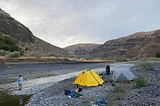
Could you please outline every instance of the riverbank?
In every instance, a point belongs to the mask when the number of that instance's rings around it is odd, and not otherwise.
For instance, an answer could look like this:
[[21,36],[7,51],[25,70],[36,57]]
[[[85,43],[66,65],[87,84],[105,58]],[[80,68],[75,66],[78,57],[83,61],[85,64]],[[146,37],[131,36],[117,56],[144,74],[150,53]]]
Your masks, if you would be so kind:
[[[24,79],[24,83],[28,80],[29,81],[33,80],[34,79],[39,79],[44,78],[44,80],[42,80],[42,82],[47,81],[49,80],[47,78],[65,74],[69,73],[76,72],[86,69],[90,69],[105,68],[106,64],[109,64],[107,63],[90,63],[72,64],[63,64],[57,63],[59,64],[53,63],[28,63],[25,64],[6,64],[2,67],[0,67],[0,88],[6,84],[10,83],[15,82],[15,86],[17,86],[17,81],[19,73],[20,74],[22,75]],[[28,85],[26,84],[24,84],[24,85]],[[36,82],[38,82],[37,80]]]
[[[112,86],[112,83],[108,82],[104,82],[103,86],[93,87],[84,87],[82,92],[81,92],[83,96],[75,99],[73,98],[69,98],[68,96],[64,95],[64,90],[67,89],[75,89],[73,82],[76,78],[72,78],[64,80],[50,87],[43,90],[32,97],[28,105],[29,106],[42,106],[46,105],[61,106],[88,106],[92,105],[96,103],[98,99],[103,98],[107,101],[108,101],[109,106],[146,106],[150,105],[159,106],[160,104],[160,90],[158,89],[160,85],[159,79],[160,67],[160,62],[148,62],[150,63],[145,63],[136,65],[131,68],[132,70],[137,76],[144,75],[148,78],[148,83],[146,87],[138,88],[134,88],[134,83],[130,83],[126,84],[116,83],[115,86]],[[121,90],[120,86],[124,87],[122,88],[127,88],[126,90],[124,89],[121,92],[115,93],[117,88]],[[149,64],[152,67],[148,67]]]
[[[24,83],[24,88],[22,91],[18,91],[14,88],[17,88],[17,83],[1,84],[0,83],[0,88],[5,89],[12,91],[13,91],[12,94],[17,95],[36,94],[32,96],[28,105],[31,106],[42,106],[46,105],[63,106],[67,105],[67,106],[71,105],[84,106],[89,106],[95,104],[98,99],[103,98],[108,101],[109,105],[110,106],[149,106],[145,104],[150,104],[150,105],[154,104],[154,106],[159,106],[159,100],[160,94],[159,96],[160,73],[159,68],[160,70],[160,62],[156,61],[152,62],[144,62],[140,61],[142,62],[126,62],[112,63],[108,63],[111,67],[111,72],[112,70],[123,69],[129,69],[127,68],[132,67],[131,69],[134,73],[135,75],[139,76],[139,75],[147,77],[148,81],[148,83],[146,87],[139,88],[135,88],[133,87],[133,83],[127,84],[122,84],[116,83],[115,85],[117,86],[112,86],[112,83],[108,82],[104,82],[103,86],[84,88],[82,92],[83,96],[79,98],[73,99],[68,97],[63,94],[65,89],[75,89],[73,82],[76,78],[73,76],[77,76],[82,69],[87,67],[96,71],[97,72],[104,72],[106,63],[82,64],[76,64],[64,65],[59,64],[55,66],[55,64],[46,64],[48,66],[43,66],[44,64],[35,65],[31,65],[31,66],[27,64],[25,65],[7,65],[5,71],[0,74],[2,75],[9,74],[9,76],[18,73],[15,71],[23,71],[21,70],[22,68],[24,73],[25,72],[32,73],[33,72],[37,73],[35,69],[34,71],[32,68],[36,69],[40,67],[41,67],[41,68],[37,70],[38,72],[42,69],[42,66],[46,70],[55,70],[50,72],[54,72],[58,73],[55,76],[43,77],[38,78],[34,79],[25,80]],[[124,91],[119,93],[115,93],[115,89],[120,88],[121,85],[124,88],[128,88]],[[60,70],[66,69],[68,66],[68,69],[60,72]],[[40,74],[48,73],[48,71],[44,71],[44,73],[39,72],[42,73]],[[57,67],[61,67],[58,72]],[[67,72],[67,73],[62,75],[62,73],[63,72]],[[12,70],[10,72],[9,69],[10,69]],[[50,67],[49,69],[46,67]],[[57,75],[60,73],[61,75]],[[25,75],[28,77],[26,73]],[[77,70],[77,72],[74,71]],[[134,64],[135,66],[132,65]],[[26,71],[25,69],[26,66]],[[31,69],[29,68],[32,67]],[[66,71],[69,70],[71,71]]]
[[[6,65],[6,67],[0,72],[1,76],[0,78],[3,79],[0,84],[0,88],[5,89],[7,89],[12,88],[15,92],[12,94],[20,95],[36,93],[52,85],[56,82],[58,82],[71,77],[77,76],[82,70],[87,69],[91,69],[95,71],[96,72],[104,72],[106,64],[110,64],[111,68],[112,66],[111,72],[112,70],[123,69],[127,69],[133,66],[134,65],[126,62],[122,63],[121,62],[119,63],[97,63],[73,64],[48,64],[50,63],[42,64],[33,64],[15,65]],[[23,89],[22,91],[18,91],[14,88],[17,88],[17,82],[15,82],[16,79],[18,78],[17,73],[21,73],[22,74],[24,79],[23,83]],[[7,82],[12,82],[12,79],[14,82],[12,83],[4,83]],[[8,79],[8,77],[11,78],[11,79]]]
[[[64,90],[67,89],[75,89],[75,85],[73,83],[75,79],[75,76],[74,78],[70,78],[59,82],[50,87],[43,90],[32,97],[30,102],[29,105],[30,106],[40,106],[45,105],[62,106],[66,106],[64,105],[70,106],[74,106],[74,105],[78,106],[82,106],[87,105],[93,103],[95,103],[98,99],[102,98],[106,98],[107,95],[112,96],[112,92],[113,88],[112,83],[106,82],[102,85],[104,86],[92,87],[84,87],[82,93],[83,96],[79,98],[75,99],[69,98],[69,97],[64,95]],[[113,68],[111,70],[123,69],[127,69],[133,66],[132,64],[126,63],[114,63],[116,64],[111,64],[109,65]],[[100,69],[94,70],[97,72],[104,72],[105,68],[101,70]],[[59,78],[61,78],[60,76]]]
[[[18,95],[37,94],[38,94],[49,87],[55,84],[55,82],[58,82],[78,75],[80,72],[81,71],[85,69],[91,69],[97,72],[104,72],[106,64],[110,64],[112,68],[111,70],[121,69],[125,68],[129,69],[128,68],[133,66],[134,65],[126,62],[122,63],[121,62],[117,63],[112,63],[106,62],[108,63],[94,63],[76,64],[58,64],[46,63],[40,64],[42,63],[36,64],[11,64],[5,65],[5,66],[0,72],[1,76],[0,78],[4,80],[1,80],[0,89],[3,90],[8,90],[13,93],[11,94]],[[17,73],[21,73],[22,74],[24,78],[23,89],[22,91],[18,91],[16,79],[18,78]],[[12,80],[15,82],[11,83],[6,83],[6,84],[4,83],[9,81]],[[9,79],[7,78],[11,78],[12,79]]]
[[71,64],[86,63],[94,63],[109,62],[117,62],[117,60],[108,60],[104,59],[106,60],[98,59],[92,59],[92,60],[84,58],[73,58],[57,57],[19,57],[13,58],[2,56],[0,56],[0,66],[3,66],[5,64],[25,64],[40,63],[54,63],[59,64],[57,63],[62,64]]

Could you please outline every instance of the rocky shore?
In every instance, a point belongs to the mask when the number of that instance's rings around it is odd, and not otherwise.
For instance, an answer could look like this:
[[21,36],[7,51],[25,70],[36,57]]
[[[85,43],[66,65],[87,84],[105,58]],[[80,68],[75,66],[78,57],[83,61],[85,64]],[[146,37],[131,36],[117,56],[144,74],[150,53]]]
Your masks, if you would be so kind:
[[83,88],[82,92],[81,92],[83,96],[81,97],[76,98],[76,99],[68,97],[69,96],[64,95],[64,90],[68,89],[70,89],[68,90],[75,89],[75,84],[74,86],[73,82],[75,78],[71,78],[60,82],[46,89],[40,93],[33,96],[30,101],[29,106],[42,106],[46,105],[55,106],[81,106],[93,103],[99,99],[101,98],[105,98],[107,95],[109,96],[111,92],[110,92],[112,89],[111,85],[108,84],[110,83],[106,83],[102,86],[95,87]]
[[[110,81],[104,83],[103,86],[93,87],[84,87],[81,93],[84,96],[80,97],[76,98],[76,99],[68,97],[69,96],[64,95],[64,90],[69,89],[75,89],[75,85],[73,84],[74,78],[67,79],[55,84],[35,95],[31,98],[29,104],[28,102],[28,106],[89,106],[96,105],[97,100],[101,98],[103,98],[107,101],[109,106],[160,106],[160,75],[159,77],[160,69],[160,62],[147,62],[149,63],[145,63],[138,65],[136,65],[131,68],[134,73],[138,76],[144,75],[148,78],[148,83],[146,87],[136,88],[132,88],[128,90],[127,94],[124,98],[118,99],[117,98],[114,93],[114,89],[121,84],[117,83],[116,82],[115,86],[112,86],[113,83],[109,82]],[[133,84],[131,83],[130,82],[129,86]],[[125,85],[124,88],[126,87]]]

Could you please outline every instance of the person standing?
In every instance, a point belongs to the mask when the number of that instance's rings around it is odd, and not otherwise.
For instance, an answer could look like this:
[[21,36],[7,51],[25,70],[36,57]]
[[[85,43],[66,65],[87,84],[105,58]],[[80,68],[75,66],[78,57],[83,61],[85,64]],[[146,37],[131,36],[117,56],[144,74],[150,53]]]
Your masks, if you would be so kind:
[[106,68],[106,72],[107,80],[109,78],[111,73],[110,72],[110,65],[107,65]]
[[23,77],[20,75],[19,74],[18,84],[19,90],[23,90],[22,89]]

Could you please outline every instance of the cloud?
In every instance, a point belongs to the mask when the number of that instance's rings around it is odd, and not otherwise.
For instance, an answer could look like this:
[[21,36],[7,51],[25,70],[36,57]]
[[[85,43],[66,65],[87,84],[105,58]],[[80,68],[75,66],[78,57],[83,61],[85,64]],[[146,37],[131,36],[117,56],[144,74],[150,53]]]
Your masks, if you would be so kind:
[[160,9],[159,5],[160,1],[156,0],[153,1],[149,0],[140,0],[142,1],[136,0],[132,1],[126,0],[100,0],[102,1],[96,0],[40,0],[0,0],[0,7],[10,14],[16,19],[21,22],[28,27],[34,34],[36,36],[57,46],[64,47],[72,44],[89,42],[98,43],[103,43],[108,40],[124,36],[139,31],[147,31],[159,28],[160,22],[159,20],[160,16]]

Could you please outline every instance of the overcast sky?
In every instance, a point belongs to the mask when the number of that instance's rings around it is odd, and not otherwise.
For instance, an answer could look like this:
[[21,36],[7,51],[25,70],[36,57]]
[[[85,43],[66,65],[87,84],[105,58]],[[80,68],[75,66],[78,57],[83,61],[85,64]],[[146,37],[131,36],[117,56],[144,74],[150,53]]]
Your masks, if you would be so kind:
[[9,13],[14,18],[22,23],[26,26],[32,31],[34,35],[50,43],[60,47],[64,47],[70,45],[80,43],[104,43],[105,41],[121,37],[126,36],[133,33],[141,31],[149,31],[157,29],[160,29],[160,0],[0,0],[0,8]]

